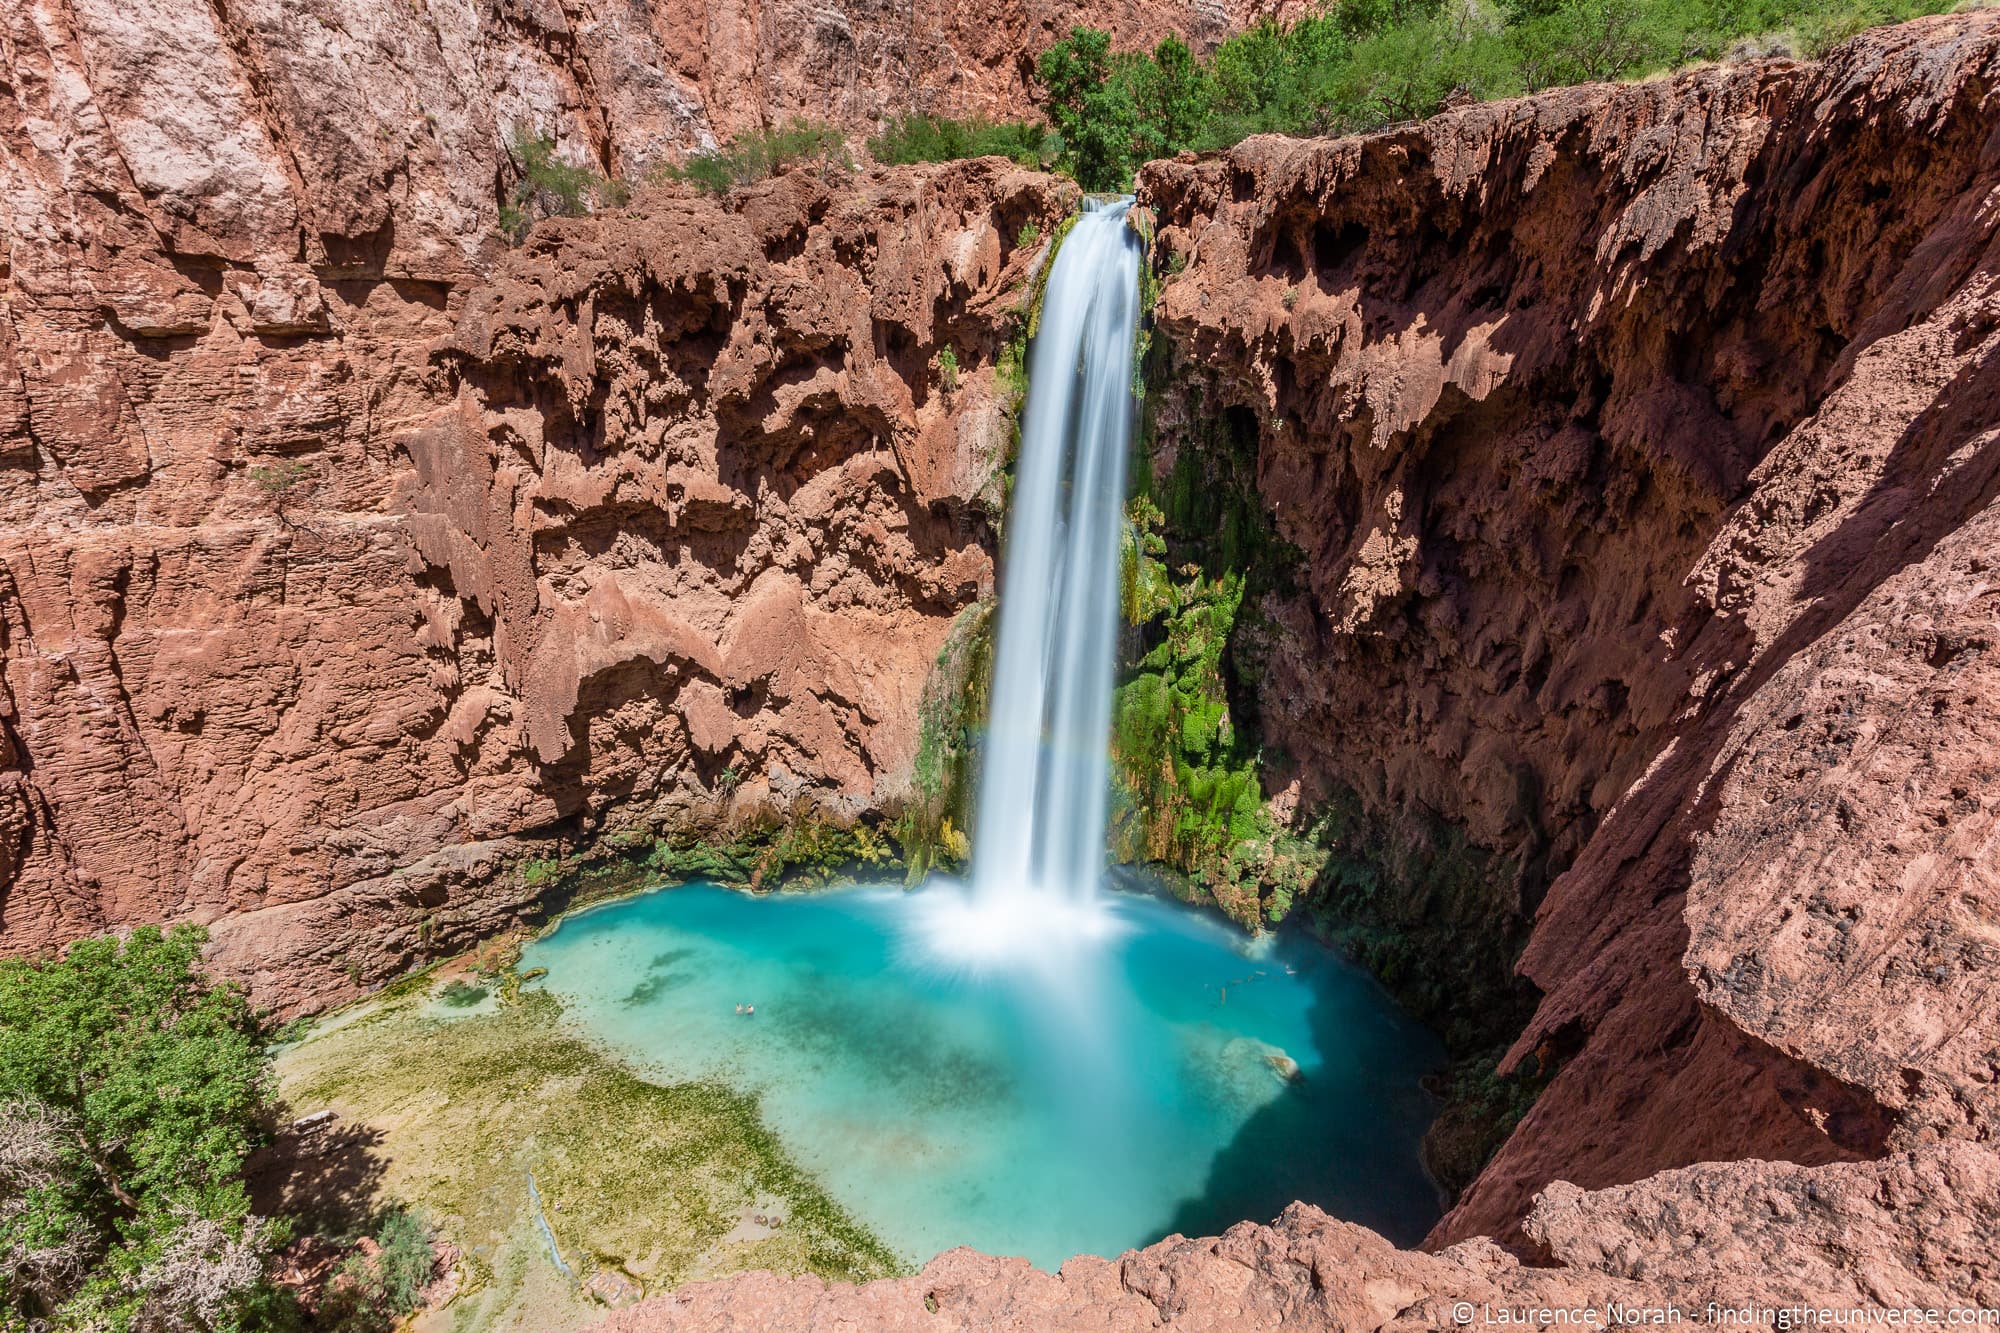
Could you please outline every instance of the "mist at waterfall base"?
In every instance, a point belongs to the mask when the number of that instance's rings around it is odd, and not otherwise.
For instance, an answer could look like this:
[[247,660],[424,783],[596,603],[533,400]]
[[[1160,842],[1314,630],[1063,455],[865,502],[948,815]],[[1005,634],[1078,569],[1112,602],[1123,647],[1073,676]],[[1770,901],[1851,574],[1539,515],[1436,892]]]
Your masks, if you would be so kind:
[[714,1077],[757,1092],[771,1127],[841,1204],[912,1263],[960,1243],[1054,1267],[1076,1252],[1109,1256],[1172,1232],[1208,1234],[1244,1219],[1266,1220],[1301,1197],[1410,1243],[1438,1213],[1417,1149],[1431,1107],[1417,1080],[1441,1061],[1431,1038],[1399,1015],[1365,976],[1302,940],[1256,940],[1172,903],[1103,889],[1111,717],[1140,248],[1119,203],[1089,207],[1070,229],[1050,273],[1032,351],[1020,457],[1006,518],[992,689],[982,749],[970,880],[935,878],[914,893],[884,888],[754,899],[703,885],[677,889],[574,916],[525,955],[593,1032],[667,1078]]

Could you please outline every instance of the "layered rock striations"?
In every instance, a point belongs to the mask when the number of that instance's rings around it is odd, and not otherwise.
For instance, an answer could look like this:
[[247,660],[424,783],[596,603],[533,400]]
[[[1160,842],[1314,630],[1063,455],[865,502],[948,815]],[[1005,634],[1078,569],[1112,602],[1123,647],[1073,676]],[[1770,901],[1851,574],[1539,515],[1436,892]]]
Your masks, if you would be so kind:
[[1518,966],[1543,997],[1508,1061],[1556,1072],[1523,1123],[1432,1237],[1522,1236],[1532,1194],[1556,1180],[1609,1187],[1688,1163],[1756,1157],[1813,1165],[1994,1135],[2000,1054],[2000,882],[1996,882],[1995,579],[2000,445],[2000,19],[1971,13],[1872,32],[1819,65],[1778,61],[1467,108],[1404,130],[1334,143],[1255,139],[1214,160],[1153,164],[1142,177],[1168,275],[1157,317],[1191,377],[1256,430],[1259,488],[1280,533],[1304,553],[1300,592],[1265,607],[1278,626],[1258,703],[1313,789],[1355,788],[1376,811],[1429,811],[1506,860],[1533,930]]
[[[1066,185],[994,161],[831,181],[795,173],[723,204],[667,191],[620,216],[549,223],[480,285],[299,264],[278,274],[180,250],[87,195],[44,249],[18,233],[3,321],[14,428],[0,475],[9,521],[0,527],[0,912],[9,949],[27,949],[146,920],[212,921],[221,961],[281,1006],[326,1001],[501,925],[536,895],[512,870],[523,834],[590,834],[610,816],[653,829],[720,808],[815,806],[845,817],[892,801],[916,746],[916,699],[953,617],[991,585],[990,530],[981,500],[1010,438],[992,367],[1044,245],[1016,244],[1029,222],[1045,237],[1072,202]],[[932,361],[948,346],[962,365],[947,392]],[[182,287],[133,294],[136,268]]]

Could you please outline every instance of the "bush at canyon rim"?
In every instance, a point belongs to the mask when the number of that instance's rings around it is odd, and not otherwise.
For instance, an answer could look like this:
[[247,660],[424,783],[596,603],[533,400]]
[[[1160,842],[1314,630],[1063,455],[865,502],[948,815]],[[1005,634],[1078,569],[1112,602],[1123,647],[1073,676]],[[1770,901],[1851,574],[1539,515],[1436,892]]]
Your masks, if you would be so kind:
[[517,129],[509,146],[509,158],[519,175],[506,204],[499,209],[499,227],[505,239],[517,244],[537,219],[558,216],[575,216],[626,202],[627,188],[620,182],[608,179],[589,168],[565,162],[557,153],[555,140],[546,136],[525,134]]
[[868,139],[869,154],[878,162],[891,165],[957,160],[994,155],[1006,157],[1025,167],[1048,169],[1062,146],[1046,127],[1029,121],[994,121],[978,117],[960,119],[920,112],[912,112],[891,118],[879,134]]
[[795,166],[811,167],[823,174],[852,167],[841,132],[835,127],[795,118],[783,126],[767,131],[753,131],[737,136],[727,144],[691,157],[679,168],[665,168],[666,178],[686,180],[705,192],[717,194],[764,179]]

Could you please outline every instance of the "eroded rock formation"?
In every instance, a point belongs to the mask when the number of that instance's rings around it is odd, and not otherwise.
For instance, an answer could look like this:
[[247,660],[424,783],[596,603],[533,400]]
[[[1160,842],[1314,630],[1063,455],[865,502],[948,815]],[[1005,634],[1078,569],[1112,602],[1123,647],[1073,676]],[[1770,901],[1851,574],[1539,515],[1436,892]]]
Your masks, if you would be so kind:
[[2000,879],[1996,879],[1995,581],[2000,515],[2000,20],[1983,13],[1873,32],[1819,65],[1774,62],[1468,108],[1398,132],[1332,143],[1255,139],[1215,161],[1154,164],[1142,181],[1170,267],[1159,316],[1182,357],[1258,434],[1259,485],[1281,533],[1305,553],[1304,592],[1266,608],[1280,626],[1260,704],[1312,785],[1356,787],[1378,810],[1431,810],[1510,860],[1535,923],[1520,968],[1544,996],[1509,1058],[1560,1066],[1530,1114],[1432,1237],[1519,1236],[1533,1194],[1555,1180],[1610,1186],[1686,1163],[1754,1157],[1821,1164],[1939,1140],[1991,1141],[2000,1111]]
[[[281,1006],[324,1001],[499,925],[536,895],[508,869],[521,833],[592,831],[607,815],[659,826],[694,808],[805,800],[849,814],[890,800],[916,746],[916,699],[953,616],[991,584],[990,531],[978,501],[1009,441],[991,367],[1042,245],[1015,244],[1030,221],[1046,236],[1071,195],[1052,179],[989,162],[828,183],[796,173],[724,205],[666,191],[620,217],[551,223],[470,297],[467,284],[289,268],[282,275],[114,239],[74,214],[46,251],[16,241],[5,366],[18,418],[1,478],[11,520],[1,531],[1,903],[8,947],[25,949],[135,922],[188,917],[215,923],[220,960]],[[137,266],[186,288],[168,299],[119,286]],[[947,345],[963,366],[947,393],[931,361]]]

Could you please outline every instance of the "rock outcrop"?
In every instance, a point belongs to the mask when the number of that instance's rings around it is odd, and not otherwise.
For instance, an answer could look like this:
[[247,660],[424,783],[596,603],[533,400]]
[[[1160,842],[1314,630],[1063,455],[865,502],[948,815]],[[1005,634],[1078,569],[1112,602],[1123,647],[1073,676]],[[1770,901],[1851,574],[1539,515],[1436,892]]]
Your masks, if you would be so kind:
[[[656,167],[736,134],[803,116],[865,135],[886,116],[910,110],[1027,116],[1033,56],[1078,22],[1096,23],[1134,47],[1175,31],[1208,45],[1277,5],[1257,0],[1058,0],[1019,6],[900,6],[760,0],[728,5],[647,4],[626,0],[528,0],[459,4],[378,0],[257,0],[207,7],[152,0],[25,0],[0,19],[0,142],[15,246],[57,238],[69,212],[124,214],[142,232],[157,227],[173,255],[375,269],[399,276],[434,277],[490,250],[502,196],[520,164],[508,160],[514,136],[549,136],[564,159],[636,183]],[[105,296],[137,313],[136,331],[193,332],[204,308],[185,284],[138,261]],[[300,280],[296,270],[262,286],[267,310]],[[104,243],[121,251],[134,245],[133,233],[111,230]]]
[[[993,161],[827,182],[799,172],[721,203],[667,190],[614,217],[550,222],[483,284],[193,255],[92,195],[44,195],[73,209],[42,246],[16,230],[0,375],[16,417],[0,479],[10,520],[0,531],[0,911],[8,948],[24,950],[139,921],[191,918],[213,923],[221,961],[283,1007],[327,1001],[500,926],[537,896],[510,868],[523,833],[591,833],[608,815],[658,828],[691,811],[803,801],[849,815],[892,799],[916,746],[916,699],[954,615],[991,586],[990,529],[979,500],[1010,438],[992,367],[1045,243],[1016,245],[1030,221],[1046,236],[1073,199],[1061,182]],[[932,360],[947,346],[961,365],[947,393]]]
[[1814,1168],[1751,1161],[1666,1172],[1638,1185],[1589,1195],[1568,1185],[1549,1190],[1527,1223],[1556,1263],[1532,1268],[1486,1239],[1469,1240],[1431,1254],[1398,1250],[1373,1232],[1296,1203],[1272,1225],[1241,1223],[1217,1239],[1172,1238],[1112,1260],[1080,1255],[1052,1274],[962,1248],[940,1255],[914,1277],[843,1286],[760,1273],[681,1289],[607,1318],[606,1333],[721,1333],[767,1329],[1017,1333],[1130,1333],[1167,1328],[1223,1333],[1289,1330],[1432,1330],[1466,1326],[1611,1326],[1654,1323],[1719,1326],[1725,1308],[1742,1327],[1771,1325],[1758,1311],[1839,1310],[1841,1323],[1864,1323],[1854,1312],[1993,1309],[1999,1303],[2000,1159],[1987,1149],[1956,1145],[1873,1163]]
[[1940,1140],[1991,1142],[2000,1113],[2000,878],[1995,878],[2000,746],[1987,701],[2000,681],[2000,584],[2000,17],[1978,12],[1874,31],[1817,65],[1777,61],[1467,108],[1407,129],[1336,143],[1256,139],[1217,159],[1151,165],[1142,182],[1168,270],[1158,318],[1191,374],[1256,430],[1260,488],[1280,532],[1304,552],[1303,592],[1265,608],[1281,627],[1259,702],[1311,788],[1353,787],[1378,809],[1429,810],[1509,860],[1534,928],[1518,967],[1544,997],[1509,1058],[1558,1069],[1525,1121],[1433,1235],[1436,1244],[1489,1233],[1518,1242],[1533,1194],[1557,1179],[1602,1188],[1689,1163],[1751,1157],[1824,1164]]

